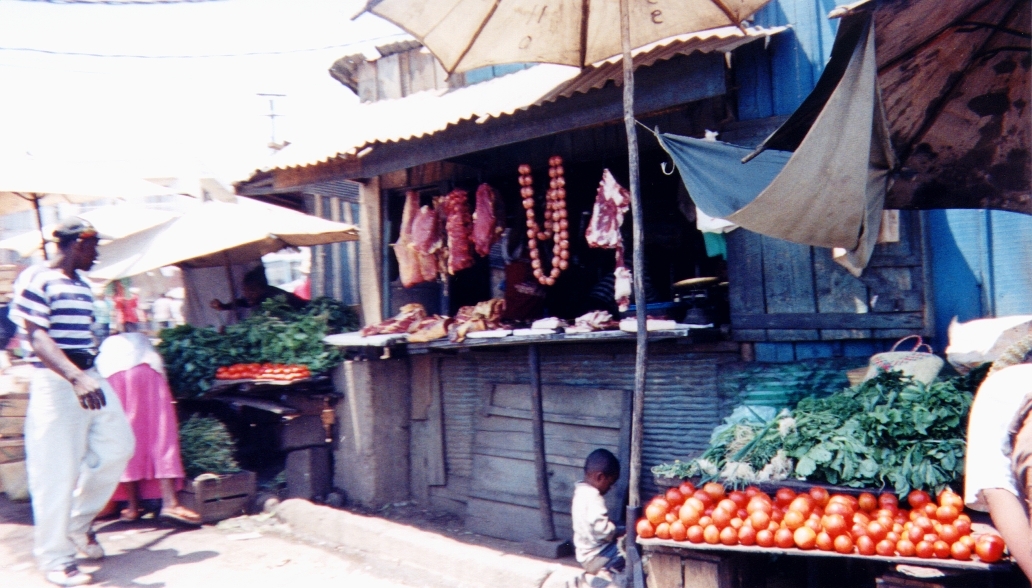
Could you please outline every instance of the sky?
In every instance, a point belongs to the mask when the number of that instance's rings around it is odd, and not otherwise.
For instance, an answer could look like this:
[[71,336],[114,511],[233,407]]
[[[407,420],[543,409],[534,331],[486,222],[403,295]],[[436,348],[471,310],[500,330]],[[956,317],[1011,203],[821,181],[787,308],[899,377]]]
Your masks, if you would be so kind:
[[286,94],[275,100],[277,140],[302,141],[313,134],[341,134],[347,127],[349,110],[359,103],[353,93],[326,73],[336,59],[397,38],[401,31],[385,21],[369,14],[350,20],[365,4],[360,0],[223,0],[152,4],[100,4],[93,0],[0,0],[0,172],[5,158],[30,153],[36,158],[102,164],[141,177],[215,177],[227,182],[245,179],[255,170],[276,164],[268,145],[271,135],[268,99],[258,93]]

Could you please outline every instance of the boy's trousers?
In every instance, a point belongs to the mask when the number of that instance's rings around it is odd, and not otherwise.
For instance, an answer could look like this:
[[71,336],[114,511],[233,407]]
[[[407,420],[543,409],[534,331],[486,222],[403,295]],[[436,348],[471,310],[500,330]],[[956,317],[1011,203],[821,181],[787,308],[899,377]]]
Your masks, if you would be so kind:
[[117,395],[98,373],[91,369],[86,373],[100,383],[107,403],[99,410],[83,409],[69,382],[49,369],[36,368],[30,383],[30,397],[25,425],[26,465],[34,519],[35,544],[33,553],[42,571],[61,570],[75,559],[76,547],[70,537],[81,537],[89,530],[93,519],[109,500],[134,450],[135,439]]

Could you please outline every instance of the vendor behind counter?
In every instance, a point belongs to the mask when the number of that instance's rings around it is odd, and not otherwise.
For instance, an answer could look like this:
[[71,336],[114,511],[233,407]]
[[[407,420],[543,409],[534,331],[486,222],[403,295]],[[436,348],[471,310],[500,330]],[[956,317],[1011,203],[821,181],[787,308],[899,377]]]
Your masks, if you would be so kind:
[[267,299],[282,297],[294,310],[302,310],[309,302],[292,293],[268,284],[264,266],[258,265],[245,274],[242,285],[243,297],[238,299],[234,302],[225,303],[217,299],[212,299],[210,303],[211,307],[217,310],[226,311],[236,308],[252,308],[259,307]]

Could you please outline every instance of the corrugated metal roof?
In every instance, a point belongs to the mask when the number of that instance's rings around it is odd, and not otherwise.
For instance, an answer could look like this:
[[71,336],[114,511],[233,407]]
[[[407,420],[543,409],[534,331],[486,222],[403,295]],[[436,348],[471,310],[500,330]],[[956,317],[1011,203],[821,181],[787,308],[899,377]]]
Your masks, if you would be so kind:
[[[541,104],[603,87],[610,81],[622,83],[621,58],[612,58],[580,71],[572,67],[544,64],[462,88],[421,92],[398,99],[358,105],[351,118],[351,125],[339,133],[320,133],[324,140],[293,144],[276,155],[273,171],[314,166],[339,158],[360,157],[376,144],[405,141],[432,135],[460,122],[472,120],[481,123]],[[633,53],[636,67],[646,66],[683,54],[718,51],[727,53],[742,45],[784,31],[786,27],[765,28],[755,27],[743,31],[735,27],[724,28],[673,37],[640,48]]]

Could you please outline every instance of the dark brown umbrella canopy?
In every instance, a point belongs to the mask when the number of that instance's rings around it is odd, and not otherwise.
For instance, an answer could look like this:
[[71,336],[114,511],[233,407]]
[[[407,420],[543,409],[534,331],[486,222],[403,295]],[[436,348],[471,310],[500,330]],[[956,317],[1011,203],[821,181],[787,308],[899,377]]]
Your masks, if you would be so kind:
[[880,84],[893,144],[902,166],[886,199],[887,208],[995,208],[1032,214],[1032,136],[1030,69],[1032,65],[1032,13],[1029,0],[905,0],[878,2],[874,13]]

